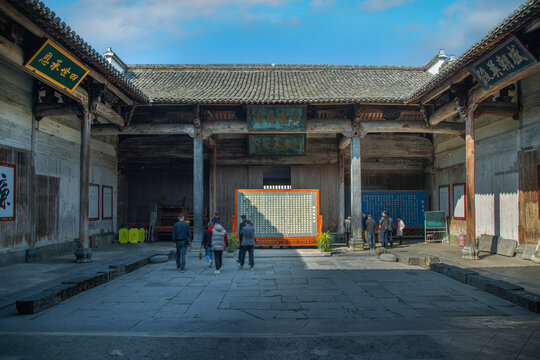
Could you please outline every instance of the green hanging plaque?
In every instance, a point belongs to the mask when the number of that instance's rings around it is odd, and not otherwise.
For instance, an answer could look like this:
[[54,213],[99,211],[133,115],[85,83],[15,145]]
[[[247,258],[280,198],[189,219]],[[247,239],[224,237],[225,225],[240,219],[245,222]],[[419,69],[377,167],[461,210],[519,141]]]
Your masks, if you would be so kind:
[[305,130],[306,108],[305,106],[249,106],[247,110],[248,130]]
[[259,134],[255,135],[248,135],[248,155],[305,155],[305,134]]
[[76,88],[89,72],[90,70],[84,66],[65,51],[48,39],[35,55],[26,63],[25,67],[58,86],[66,91],[71,92]]

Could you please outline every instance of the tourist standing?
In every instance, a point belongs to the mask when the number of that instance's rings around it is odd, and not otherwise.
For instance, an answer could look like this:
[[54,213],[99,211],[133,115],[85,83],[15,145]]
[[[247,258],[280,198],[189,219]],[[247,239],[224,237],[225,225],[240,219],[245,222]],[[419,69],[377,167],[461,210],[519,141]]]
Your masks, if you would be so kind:
[[190,243],[191,233],[189,226],[184,220],[184,214],[179,214],[177,219],[179,220],[174,224],[172,234],[172,240],[176,247],[176,266],[179,271],[184,272],[186,263],[185,259],[187,247]]
[[403,229],[404,231],[405,225],[401,217],[399,216],[397,217],[396,230],[396,236],[398,237],[399,241],[399,245],[402,245]]
[[371,215],[368,215],[366,222],[366,232],[369,244],[369,249],[371,250],[376,248],[376,235],[375,233],[377,229],[377,222],[373,219]]
[[388,229],[388,225],[389,219],[385,210],[382,211],[382,216],[379,222],[380,233],[381,239],[381,246],[385,248],[389,247],[388,246],[388,235],[387,237]]
[[211,245],[214,253],[215,274],[219,274],[222,266],[222,257],[224,249],[228,246],[228,239],[226,231],[220,223],[214,225],[212,229]]
[[206,231],[204,232],[201,247],[205,249],[205,256],[209,264],[210,269],[212,266],[214,256],[213,255],[213,250],[211,244],[212,232],[213,224],[214,223],[210,222]]
[[249,259],[250,271],[253,271],[254,263],[254,247],[256,243],[255,230],[253,224],[250,220],[247,220],[245,226],[241,229],[242,236],[242,240],[240,244],[239,259],[240,260],[239,267],[243,267],[245,260],[245,253],[248,252],[249,254]]
[[362,238],[365,244],[367,241],[366,226],[367,216],[365,212],[362,212],[362,223],[361,221],[362,229]]
[[388,224],[387,231],[388,229],[387,236],[388,240],[387,243],[389,243],[390,247],[393,247],[393,232],[394,228],[393,223],[393,218],[391,217],[389,212],[386,212],[386,214],[388,218]]
[[216,212],[214,215],[214,216],[211,221],[212,223],[212,225],[214,225],[218,223],[220,223],[220,217],[219,213]]
[[349,247],[349,244],[351,232],[351,216],[348,216],[344,221],[344,231],[346,243],[347,247]]
[[[241,222],[239,225],[238,230],[238,234],[239,244],[241,244],[242,240],[242,230],[243,228],[246,224],[247,218],[245,214],[243,214],[239,217],[241,217]],[[236,260],[237,264],[241,263],[240,262],[240,252]]]

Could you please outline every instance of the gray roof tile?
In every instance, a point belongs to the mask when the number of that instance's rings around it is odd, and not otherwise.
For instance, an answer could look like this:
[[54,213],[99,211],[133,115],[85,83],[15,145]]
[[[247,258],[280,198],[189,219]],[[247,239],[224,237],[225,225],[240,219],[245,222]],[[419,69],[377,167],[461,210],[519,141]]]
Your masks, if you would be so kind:
[[236,103],[257,104],[290,103],[342,103],[365,102],[405,102],[415,90],[432,79],[433,75],[425,71],[425,67],[387,66],[303,65],[259,65],[130,65],[127,74],[128,78],[155,103]]

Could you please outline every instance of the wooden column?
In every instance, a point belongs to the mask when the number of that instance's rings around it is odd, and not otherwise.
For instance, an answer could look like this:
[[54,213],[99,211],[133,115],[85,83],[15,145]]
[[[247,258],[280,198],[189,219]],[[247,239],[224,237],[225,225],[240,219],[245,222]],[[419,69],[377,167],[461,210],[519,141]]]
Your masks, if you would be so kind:
[[193,198],[194,220],[194,224],[193,242],[197,244],[202,242],[203,230],[203,188],[203,141],[202,136],[194,136],[193,177]]
[[[29,175],[28,194],[30,201],[29,211],[31,228],[30,231],[30,246],[34,247],[37,242],[36,233],[37,235],[37,222],[38,218],[37,209],[37,198],[36,193],[37,183],[36,166],[37,148],[39,125],[40,118],[36,116],[35,111],[33,111],[31,134],[31,149],[29,165]],[[34,110],[39,101],[39,86],[37,80],[33,80],[32,94],[33,106]]]
[[464,260],[465,259],[478,260],[478,250],[476,245],[475,222],[475,141],[474,122],[475,112],[477,105],[476,103],[472,103],[467,107],[466,126],[466,187],[465,191],[466,223],[466,245],[462,250]]
[[345,165],[344,150],[339,149],[338,156],[338,172],[339,176],[338,191],[338,197],[339,219],[339,226],[338,228],[340,233],[344,232],[345,208],[345,188],[344,184],[345,170]]
[[351,208],[351,229],[352,233],[351,242],[352,249],[364,249],[364,242],[362,236],[362,212],[361,193],[362,195],[361,186],[361,151],[360,136],[354,136],[351,138],[350,149],[351,164],[350,168],[351,176],[350,186],[351,202],[350,200]]
[[83,112],[81,123],[81,140],[80,163],[80,210],[79,231],[78,248],[75,253],[77,263],[86,263],[92,261],[92,253],[89,247],[88,229],[89,221],[89,181],[90,159],[90,131],[93,114],[90,110],[90,108],[85,106]]
[[210,197],[209,202],[210,200],[210,215],[209,213],[210,218],[213,218],[214,213],[217,212],[216,195],[216,189],[217,181],[216,177],[217,165],[217,150],[215,145],[212,150],[212,155],[210,169],[210,177],[209,181],[210,191],[209,190]]

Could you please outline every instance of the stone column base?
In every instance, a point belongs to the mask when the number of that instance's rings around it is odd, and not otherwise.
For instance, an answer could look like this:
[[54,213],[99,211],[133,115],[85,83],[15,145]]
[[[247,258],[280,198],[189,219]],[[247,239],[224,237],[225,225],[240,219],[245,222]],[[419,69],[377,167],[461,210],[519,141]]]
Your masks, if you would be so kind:
[[76,261],[78,263],[88,263],[93,261],[92,258],[92,252],[90,248],[79,248],[75,251]]
[[364,250],[366,244],[364,240],[362,238],[359,238],[355,239],[350,239],[350,248],[353,250]]
[[479,260],[478,253],[478,249],[475,247],[470,245],[462,248],[462,258],[468,260]]

